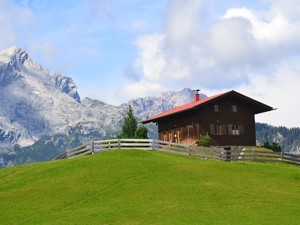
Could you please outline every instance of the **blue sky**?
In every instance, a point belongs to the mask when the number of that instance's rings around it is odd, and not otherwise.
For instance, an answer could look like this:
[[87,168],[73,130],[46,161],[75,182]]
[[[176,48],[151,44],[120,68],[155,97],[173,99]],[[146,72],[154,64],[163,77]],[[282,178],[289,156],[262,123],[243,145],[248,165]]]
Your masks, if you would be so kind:
[[123,103],[132,98],[151,96],[158,96],[161,92],[169,90],[178,91],[184,88],[199,88],[203,93],[210,95],[233,89],[279,109],[278,110],[257,116],[257,121],[266,122],[274,125],[299,126],[300,105],[299,101],[300,69],[299,53],[300,49],[300,6],[297,0],[170,0],[54,0],[50,1],[36,0],[0,0],[0,50],[16,45],[26,50],[33,59],[51,70],[73,78],[77,85],[81,98],[89,97],[116,105]]

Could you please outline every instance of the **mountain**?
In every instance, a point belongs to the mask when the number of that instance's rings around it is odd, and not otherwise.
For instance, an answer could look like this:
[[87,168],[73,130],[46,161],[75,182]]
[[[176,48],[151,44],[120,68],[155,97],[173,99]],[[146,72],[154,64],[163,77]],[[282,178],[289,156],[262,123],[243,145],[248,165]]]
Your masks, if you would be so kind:
[[[176,92],[169,91],[164,93],[158,98],[150,97],[134,99],[117,107],[105,103],[97,100],[93,100],[89,98],[85,98],[80,104],[81,106],[77,109],[82,111],[77,111],[83,115],[89,115],[89,120],[86,119],[78,122],[77,124],[68,126],[64,132],[59,132],[54,134],[50,134],[42,136],[32,145],[24,147],[17,143],[15,143],[14,148],[0,152],[0,167],[4,167],[12,165],[49,160],[58,155],[61,151],[75,147],[93,140],[109,138],[120,133],[122,120],[127,110],[129,104],[133,106],[134,112],[138,119],[142,120],[164,111],[168,110],[184,103],[192,101],[193,97],[193,91],[190,89],[183,89],[183,90]],[[150,138],[157,138],[157,126],[153,124],[147,125]],[[207,96],[201,94],[203,98]]]
[[80,103],[80,99],[76,89],[76,86],[72,79],[59,74],[51,72],[32,60],[26,52],[20,48],[14,46],[0,53],[0,93],[1,97],[0,102],[1,106],[0,115],[0,140],[2,143],[11,144],[19,143],[23,145],[30,144],[39,139],[41,136],[55,133],[56,131],[60,131],[65,127],[68,116],[65,112],[71,108],[76,108]]
[[[0,129],[0,154],[8,156],[10,159],[17,155],[20,158],[27,158],[24,156],[32,154],[37,155],[38,146],[43,149],[45,145],[49,152],[54,146],[57,151],[61,151],[69,147],[95,139],[107,138],[116,135],[120,130],[123,118],[130,103],[133,107],[134,111],[140,121],[156,114],[193,100],[193,91],[189,89],[184,89],[178,92],[167,91],[157,98],[153,97],[140,98],[132,100],[119,106],[114,106],[100,101],[87,98],[81,100],[77,90],[76,85],[72,79],[63,75],[51,71],[31,59],[27,52],[18,47],[14,46],[1,52],[0,53]],[[155,134],[156,127],[150,126],[150,131]],[[35,159],[22,159],[25,162]],[[8,160],[10,163],[14,160]]]
[[[15,46],[0,52],[0,160],[0,167],[29,162],[48,160],[62,151],[96,139],[109,138],[118,134],[121,129],[122,120],[130,104],[135,114],[140,121],[185,103],[193,101],[193,90],[186,88],[178,92],[168,91],[163,93],[158,97],[149,97],[133,99],[119,106],[114,106],[107,103],[89,98],[81,99],[77,91],[76,85],[72,79],[63,75],[50,71],[30,58],[29,54],[20,48]],[[279,141],[285,151],[297,151],[300,145],[300,135],[298,131],[275,128],[267,125],[258,125],[257,130],[257,136],[258,144],[263,144],[267,139],[271,144],[272,140]],[[147,125],[150,138],[157,138],[157,127],[153,124]],[[295,134],[292,139],[287,137],[291,132]],[[201,94],[201,98],[207,97]]]
[[[25,51],[17,47],[12,47],[0,53],[0,93],[1,97],[0,102],[1,107],[0,112],[0,144],[2,149],[15,144],[19,144],[23,146],[31,145],[42,137],[61,133],[65,133],[71,128],[81,124],[84,128],[93,126],[97,129],[105,125],[117,125],[122,116],[122,111],[117,107],[103,103],[99,101],[88,99],[81,101],[74,81],[70,78],[50,71],[34,61],[29,56]],[[103,129],[99,132],[105,132]]]
[[268,141],[271,145],[274,141],[280,144],[284,152],[290,152],[296,154],[300,154],[300,128],[289,128],[281,126],[279,127],[274,126],[262,123],[256,123],[256,134],[257,144],[259,145],[263,145],[263,144]]

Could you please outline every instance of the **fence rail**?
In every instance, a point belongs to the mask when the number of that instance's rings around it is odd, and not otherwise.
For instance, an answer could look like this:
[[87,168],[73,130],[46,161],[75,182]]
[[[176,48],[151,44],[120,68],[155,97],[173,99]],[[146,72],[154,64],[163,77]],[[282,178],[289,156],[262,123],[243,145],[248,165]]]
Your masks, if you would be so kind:
[[53,159],[55,160],[67,158],[72,158],[90,154],[100,153],[101,152],[115,150],[137,149],[142,150],[152,150],[170,153],[201,158],[206,159],[212,159],[226,161],[239,161],[282,162],[300,165],[300,155],[296,155],[288,153],[267,151],[249,150],[242,148],[233,147],[229,150],[225,150],[224,147],[211,147],[191,146],[183,144],[168,142],[152,139],[113,139],[107,140],[94,141],[89,144],[82,145],[72,149],[66,150]]
[[55,160],[67,158],[72,158],[85,155],[92,154],[92,152],[90,146],[87,144],[85,144],[72,149],[67,150],[62,153],[53,159]]

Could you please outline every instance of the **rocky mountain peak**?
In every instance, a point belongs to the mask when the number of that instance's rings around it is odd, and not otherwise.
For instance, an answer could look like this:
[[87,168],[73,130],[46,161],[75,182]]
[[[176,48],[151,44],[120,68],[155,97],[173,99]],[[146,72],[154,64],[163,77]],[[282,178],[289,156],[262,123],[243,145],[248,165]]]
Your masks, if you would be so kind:
[[60,74],[55,73],[49,70],[38,63],[31,59],[27,52],[21,48],[16,46],[12,46],[12,47],[0,52],[0,87],[5,87],[11,85],[15,86],[14,82],[21,79],[24,79],[24,83],[34,86],[33,89],[41,89],[36,86],[39,85],[43,85],[46,83],[51,86],[53,86],[63,92],[67,94],[73,98],[78,102],[80,102],[80,97],[77,91],[76,85],[72,78],[67,77]]
[[8,65],[12,66],[19,71],[21,71],[25,68],[23,66],[25,61],[27,60],[31,60],[27,52],[26,52],[21,48],[17,46],[13,46],[1,52],[0,53],[0,66],[4,64],[8,64]]
[[30,145],[44,136],[49,136],[59,134],[69,134],[74,133],[85,136],[96,135],[97,139],[116,134],[120,130],[121,123],[129,104],[132,105],[133,109],[139,120],[142,120],[182,104],[192,101],[193,97],[193,91],[187,88],[177,92],[168,91],[157,97],[150,97],[134,99],[119,106],[115,106],[96,100],[90,98],[86,98],[81,101],[77,91],[75,82],[70,78],[60,74],[51,71],[31,59],[25,51],[15,46],[0,52],[0,145],[4,146],[18,144],[22,146]]
[[28,58],[28,54],[21,48],[17,46],[13,46],[9,48],[0,52],[0,60],[6,63],[7,63],[13,59],[14,57],[19,56],[27,56]]

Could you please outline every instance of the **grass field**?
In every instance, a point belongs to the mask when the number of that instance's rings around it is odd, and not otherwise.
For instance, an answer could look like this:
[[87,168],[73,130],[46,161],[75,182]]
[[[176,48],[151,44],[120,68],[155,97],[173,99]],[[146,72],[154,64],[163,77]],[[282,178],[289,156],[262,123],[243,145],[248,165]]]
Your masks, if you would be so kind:
[[300,167],[281,163],[235,163],[197,159],[149,151],[114,151],[73,159],[31,164],[2,169],[0,169],[0,225],[7,225],[45,224],[50,225],[95,224],[169,224],[246,225],[278,225],[295,225],[300,223]]

